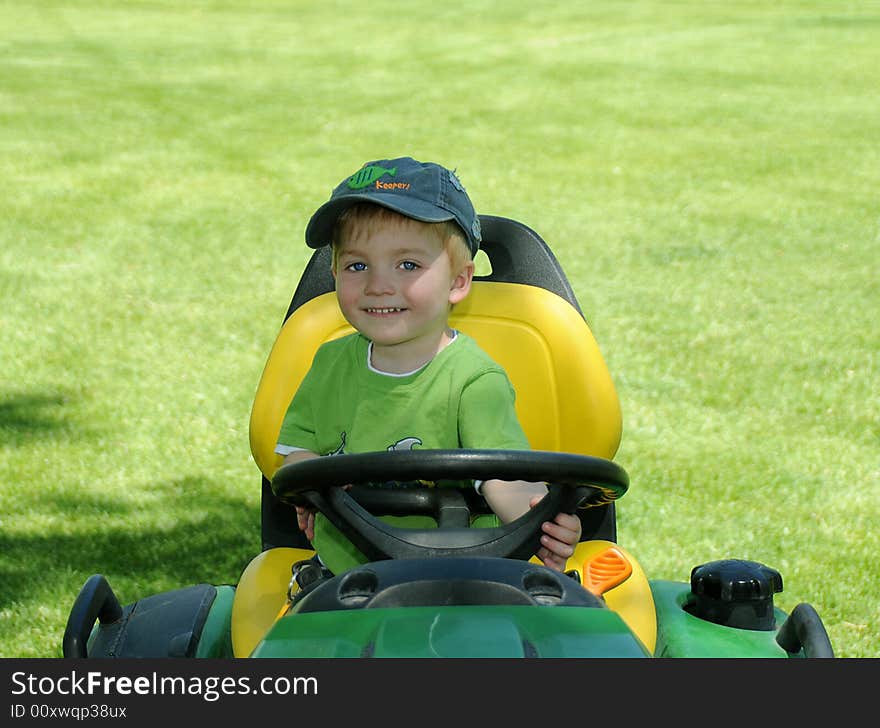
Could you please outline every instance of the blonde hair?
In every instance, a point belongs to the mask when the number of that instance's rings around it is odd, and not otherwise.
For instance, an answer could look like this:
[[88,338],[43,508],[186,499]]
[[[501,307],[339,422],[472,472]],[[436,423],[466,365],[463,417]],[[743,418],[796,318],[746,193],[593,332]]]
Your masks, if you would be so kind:
[[335,272],[339,253],[344,242],[373,234],[377,229],[385,225],[408,223],[421,226],[437,238],[449,256],[452,270],[459,271],[473,259],[464,235],[457,223],[451,220],[438,223],[423,222],[413,219],[382,206],[370,203],[359,203],[345,210],[338,218],[333,230],[332,241],[332,258],[331,269]]

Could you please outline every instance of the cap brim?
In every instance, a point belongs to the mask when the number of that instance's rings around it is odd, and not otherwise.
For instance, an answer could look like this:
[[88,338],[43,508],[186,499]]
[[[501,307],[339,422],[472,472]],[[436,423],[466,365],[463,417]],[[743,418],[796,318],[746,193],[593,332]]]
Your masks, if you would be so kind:
[[455,220],[456,216],[451,212],[435,205],[407,196],[388,194],[349,194],[344,197],[326,202],[312,216],[307,225],[305,236],[307,245],[312,248],[319,248],[331,243],[334,226],[340,215],[351,206],[362,202],[366,202],[388,208],[405,216],[424,222],[441,222]]

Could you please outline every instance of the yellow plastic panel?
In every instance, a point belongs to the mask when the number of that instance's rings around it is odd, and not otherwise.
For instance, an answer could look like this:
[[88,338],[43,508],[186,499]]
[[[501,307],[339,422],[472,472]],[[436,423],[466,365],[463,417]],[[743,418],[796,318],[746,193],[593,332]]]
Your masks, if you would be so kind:
[[[455,307],[449,323],[473,337],[508,373],[517,392],[517,412],[532,448],[612,458],[619,446],[622,425],[620,408],[616,390],[594,337],[581,315],[562,298],[541,288],[519,284],[475,281],[467,299]],[[340,313],[334,292],[309,300],[287,319],[271,351],[256,393],[250,424],[251,451],[260,470],[270,479],[282,461],[273,451],[284,414],[320,345],[353,331]]]
[[293,563],[314,557],[314,550],[280,547],[262,552],[252,560],[244,570],[237,586],[232,608],[231,631],[234,657],[248,657],[275,621],[287,599],[287,592],[291,577],[291,567]]

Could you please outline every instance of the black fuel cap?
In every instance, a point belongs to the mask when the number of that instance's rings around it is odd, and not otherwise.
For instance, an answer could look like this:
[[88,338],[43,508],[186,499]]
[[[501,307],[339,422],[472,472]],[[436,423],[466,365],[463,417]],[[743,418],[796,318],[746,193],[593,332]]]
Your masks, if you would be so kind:
[[756,630],[771,630],[775,628],[775,618],[773,606],[773,594],[783,591],[782,577],[778,571],[758,562],[732,559],[711,562],[695,567],[691,573],[691,592],[694,598],[687,608],[691,614],[705,620],[731,627]]

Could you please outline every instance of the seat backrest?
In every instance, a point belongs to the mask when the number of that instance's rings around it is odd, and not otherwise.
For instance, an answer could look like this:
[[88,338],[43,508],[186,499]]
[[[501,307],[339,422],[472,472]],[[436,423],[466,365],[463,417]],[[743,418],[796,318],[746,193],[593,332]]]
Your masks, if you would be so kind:
[[[493,272],[475,278],[470,295],[451,312],[450,325],[472,336],[491,357],[506,369],[517,393],[516,411],[532,448],[613,458],[620,442],[622,423],[619,401],[611,376],[572,290],[551,250],[532,229],[506,218],[481,216],[484,249]],[[314,252],[296,291],[287,316],[269,356],[256,393],[250,421],[250,443],[253,456],[264,477],[264,498],[274,498],[265,486],[282,461],[273,451],[283,417],[320,344],[353,331],[339,310],[333,290],[329,250],[325,247]],[[267,505],[264,501],[264,545],[281,545],[266,537]],[[614,541],[613,523],[601,535]]]

